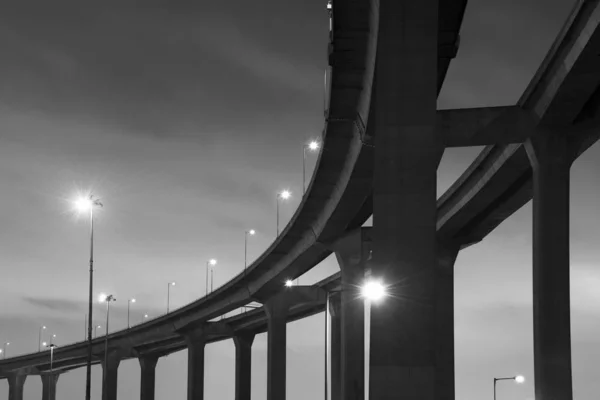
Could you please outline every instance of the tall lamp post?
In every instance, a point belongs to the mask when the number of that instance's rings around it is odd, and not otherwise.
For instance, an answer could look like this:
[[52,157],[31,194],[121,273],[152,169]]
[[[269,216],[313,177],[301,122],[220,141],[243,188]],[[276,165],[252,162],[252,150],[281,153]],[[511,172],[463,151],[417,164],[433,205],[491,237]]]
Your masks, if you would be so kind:
[[127,319],[127,324],[128,330],[130,327],[130,304],[136,302],[136,299],[134,298],[130,298],[132,299],[128,299]]
[[280,199],[286,200],[290,198],[292,193],[288,190],[283,190],[277,194],[277,199],[276,220],[276,227],[277,225],[276,233],[277,231],[276,237],[280,236],[279,235],[279,207]]
[[499,378],[494,378],[493,384],[494,383],[493,387],[494,393],[494,400],[496,400],[496,385],[497,381],[508,380],[513,380],[517,383],[523,383],[525,380],[524,376],[520,375],[516,375],[518,376]]
[[53,345],[53,340],[56,338],[56,334],[53,334],[50,339],[50,345]]
[[41,350],[42,342],[42,330],[45,330],[46,328],[47,327],[42,325],[39,329],[38,346],[38,352],[42,351]]
[[176,283],[173,281],[171,282],[169,282],[167,286],[168,286],[167,291],[167,314],[169,313],[170,299],[170,288],[171,286],[175,286]]
[[313,152],[319,149],[320,145],[316,140],[313,140],[308,143],[304,144],[303,149],[303,194],[305,194],[306,190],[306,153],[308,149],[312,152]]
[[245,231],[245,235],[244,252],[244,273],[245,273],[247,266],[247,248],[248,238],[249,234],[251,236],[255,235],[256,231],[254,229],[250,229]]
[[47,344],[46,342],[42,342],[43,346],[50,349],[50,377],[49,382],[51,386],[49,391],[50,395],[50,396],[49,400],[54,400],[55,396],[55,389],[53,386],[55,385],[56,381],[52,376],[53,372],[53,356],[54,348],[58,346],[51,344]]
[[[209,272],[209,267],[212,267],[216,265],[217,264],[217,260],[215,259],[211,259],[206,262],[206,269],[205,288],[205,296],[209,295],[208,294],[208,290]],[[211,281],[212,279],[212,268],[210,268],[211,270]],[[212,281],[211,283],[211,292],[212,290]]]
[[89,271],[89,290],[88,313],[88,348],[86,372],[86,400],[91,400],[91,374],[92,352],[92,322],[93,316],[92,312],[93,298],[93,264],[94,234],[94,224],[93,211],[95,207],[103,207],[103,204],[91,194],[87,197],[80,197],[75,203],[76,208],[81,212],[89,211],[90,221],[90,248]]

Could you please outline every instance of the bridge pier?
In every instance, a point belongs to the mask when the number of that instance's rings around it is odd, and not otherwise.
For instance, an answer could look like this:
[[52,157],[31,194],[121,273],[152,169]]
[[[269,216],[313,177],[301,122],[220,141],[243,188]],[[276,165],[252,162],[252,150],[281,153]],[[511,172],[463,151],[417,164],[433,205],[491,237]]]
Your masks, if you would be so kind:
[[302,304],[311,303],[324,302],[325,298],[323,290],[312,287],[304,286],[295,286],[284,290],[269,298],[264,304],[264,309],[267,315],[268,331],[268,344],[267,387],[267,400],[285,400],[286,396],[286,376],[287,324],[286,320],[291,307]]
[[138,358],[141,370],[141,376],[140,399],[143,400],[155,400],[155,371],[158,359],[158,356],[147,355]]
[[60,373],[54,372],[46,373],[40,375],[42,382],[42,400],[56,400],[56,384],[59,377]]
[[25,381],[28,375],[24,373],[13,373],[15,374],[10,374],[7,378],[9,386],[9,393],[8,400],[23,400],[23,390]]
[[252,346],[255,335],[252,333],[240,333],[242,332],[234,334],[233,338],[235,346],[236,355],[235,364],[235,400],[251,400],[251,366]]
[[[341,306],[339,315],[340,321],[340,371],[339,375],[340,395],[342,400],[364,400],[365,390],[364,382],[365,374],[365,309],[364,300],[358,297],[356,291],[365,281],[365,266],[370,255],[371,245],[370,233],[372,228],[360,228],[348,234],[333,244],[332,248],[335,253],[341,272],[341,289],[340,298]],[[332,399],[334,394],[334,385],[338,384],[334,378],[334,368],[337,360],[334,360],[334,317],[332,317]]]
[[533,170],[533,298],[535,392],[536,399],[541,400],[557,399],[572,400],[571,340],[570,335],[570,309],[569,202],[570,170],[572,159],[567,136],[552,132],[541,132],[527,141],[525,145]]
[[331,400],[342,400],[341,392],[342,388],[341,373],[342,335],[341,312],[341,293],[334,293],[330,295],[329,304],[329,310],[331,318],[330,343],[330,358],[331,362],[330,366],[331,374]]
[[370,308],[370,351],[369,400],[399,399],[410,400],[432,400],[447,397],[437,391],[438,375],[443,373],[441,366],[437,365],[439,334],[436,319],[440,319],[442,310],[436,310],[438,272],[436,255],[437,191],[437,168],[443,154],[443,141],[436,129],[438,42],[438,0],[379,0],[379,30],[374,90],[374,141],[375,147],[373,211],[373,258],[367,263],[372,277],[383,281],[388,287],[389,296]]
[[108,352],[106,359],[103,359],[102,363],[103,373],[102,400],[117,400],[118,369],[121,359],[119,352],[114,350]]
[[188,350],[188,381],[187,400],[203,400],[204,394],[204,372],[205,356],[206,334],[205,330],[201,328],[196,328],[184,334]]

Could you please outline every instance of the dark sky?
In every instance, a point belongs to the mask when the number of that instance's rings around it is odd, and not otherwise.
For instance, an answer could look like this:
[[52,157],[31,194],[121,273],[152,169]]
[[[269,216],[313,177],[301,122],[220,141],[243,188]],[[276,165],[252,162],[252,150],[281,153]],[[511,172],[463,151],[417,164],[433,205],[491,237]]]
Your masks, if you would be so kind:
[[[221,285],[243,268],[244,229],[255,228],[258,232],[248,247],[253,260],[271,243],[275,233],[275,193],[289,187],[294,197],[281,208],[285,223],[298,205],[302,189],[302,143],[318,136],[323,128],[323,87],[328,29],[325,0],[139,1],[109,1],[93,5],[77,1],[23,1],[4,7],[0,15],[0,223],[0,305],[0,342],[10,341],[9,355],[37,350],[38,326],[46,323],[60,345],[82,339],[87,285],[88,223],[71,215],[68,200],[78,192],[93,189],[106,203],[97,223],[96,290],[114,293],[118,300],[110,324],[117,330],[126,325],[126,298],[137,297],[131,315],[138,322],[145,312],[155,316],[165,311],[167,281],[178,281],[170,301],[175,308],[203,295],[205,260],[217,257],[216,285]],[[531,208],[529,204],[499,227],[487,240],[460,253],[456,267],[456,329],[457,399],[475,400],[491,396],[493,377],[522,373],[530,379],[522,386],[502,383],[501,398],[532,399]],[[459,55],[453,63],[439,101],[440,109],[514,104],[531,78],[569,12],[572,0],[471,0],[465,18]],[[574,383],[576,398],[594,398],[600,389],[595,361],[600,357],[597,311],[600,274],[594,267],[600,258],[599,243],[600,147],[595,145],[572,168],[572,282]],[[322,315],[288,325],[288,399],[322,399]],[[229,341],[207,346],[207,396],[213,398],[233,398],[233,345]],[[186,351],[161,359],[157,368],[157,399],[185,398]],[[452,183],[477,154],[478,148],[447,150],[439,171],[440,193]],[[254,345],[253,395],[256,400],[266,396],[266,335],[260,335]],[[139,398],[139,368],[135,360],[120,364],[119,398]],[[75,400],[84,392],[84,369],[60,377],[57,398]],[[301,279],[301,283],[313,283],[337,270],[331,257]],[[27,400],[41,397],[41,380],[30,376],[24,389]],[[94,394],[99,398],[100,370],[94,367]],[[103,324],[103,307],[97,306],[95,322]],[[310,155],[309,174],[316,158]]]

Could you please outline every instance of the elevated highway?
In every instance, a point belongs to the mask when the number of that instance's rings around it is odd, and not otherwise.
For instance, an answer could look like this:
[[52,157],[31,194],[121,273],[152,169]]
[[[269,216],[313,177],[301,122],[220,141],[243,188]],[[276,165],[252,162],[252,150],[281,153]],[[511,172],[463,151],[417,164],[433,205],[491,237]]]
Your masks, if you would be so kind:
[[[283,290],[283,281],[302,275],[332,253],[332,242],[363,225],[372,212],[373,137],[377,129],[371,102],[375,67],[378,19],[377,1],[335,2],[333,21],[333,40],[330,46],[331,83],[323,146],[314,175],[298,209],[280,236],[246,271],[206,297],[161,317],[130,329],[109,334],[110,348],[120,349],[124,358],[149,354],[164,355],[187,347],[182,332],[254,301],[263,303]],[[437,123],[446,147],[487,145],[483,151],[465,172],[438,201],[437,231],[439,240],[463,248],[478,242],[532,198],[532,168],[525,142],[551,130],[567,137],[571,161],[575,159],[599,139],[600,133],[600,33],[598,29],[600,10],[598,1],[578,2],[554,44],[518,103],[512,106],[459,110],[440,110],[437,114]],[[459,42],[459,33],[466,1],[440,1],[438,32],[438,93],[441,88],[451,59],[455,57]],[[226,328],[209,338],[209,342],[230,338],[238,331],[264,332],[266,328],[266,312],[259,309],[211,323]],[[0,364],[0,377],[6,377],[18,371],[34,374],[48,369],[47,353],[36,353],[3,360]],[[339,277],[335,275],[307,290],[318,292],[314,299],[291,308],[288,321],[321,312],[325,305],[323,293],[339,287]],[[55,353],[56,367],[61,370],[76,368],[85,363],[86,342],[58,348]],[[94,354],[103,352],[103,337],[94,341]]]

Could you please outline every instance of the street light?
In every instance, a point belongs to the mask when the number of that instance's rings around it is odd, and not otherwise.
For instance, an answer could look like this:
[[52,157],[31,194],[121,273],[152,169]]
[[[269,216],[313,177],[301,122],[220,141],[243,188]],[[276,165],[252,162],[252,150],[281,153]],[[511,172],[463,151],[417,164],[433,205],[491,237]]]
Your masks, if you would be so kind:
[[[206,270],[205,289],[205,296],[209,295],[208,294],[208,290],[209,266],[213,267],[217,264],[217,260],[215,259],[211,259],[206,262]],[[210,268],[211,272],[211,293],[212,291],[212,279],[213,275],[212,268]]]
[[46,326],[40,326],[39,330],[38,347],[38,352],[42,351],[41,350],[42,334],[42,330],[45,330],[46,328]]
[[2,350],[3,355],[3,359],[7,358],[6,357],[6,347],[11,344],[9,342],[5,342],[3,346],[3,352]]
[[515,382],[519,384],[524,383],[525,379],[524,376],[520,375],[516,375],[518,376],[499,378],[494,378],[493,384],[494,383],[493,387],[494,391],[494,400],[496,400],[496,385],[497,381],[506,380],[514,380]]
[[308,150],[312,152],[317,151],[320,147],[319,141],[313,140],[308,143],[305,143],[303,147],[303,194],[305,194],[306,188],[305,181],[306,183],[306,151]]
[[288,287],[292,287],[293,285],[293,281],[288,279],[287,281],[286,279],[285,286]]
[[246,272],[247,264],[247,247],[248,237],[249,235],[252,236],[256,234],[256,232],[254,229],[250,229],[245,231],[245,236],[244,255],[244,273]]
[[176,283],[173,281],[174,282],[169,282],[167,286],[167,315],[169,311],[170,299],[170,288],[171,286],[175,286]]
[[[378,301],[387,295],[384,284],[382,282],[375,280],[367,280],[360,288],[360,295],[369,305],[371,301]],[[329,395],[328,370],[328,363],[329,351],[328,347],[329,331],[329,313],[330,295],[333,293],[341,293],[347,291],[347,289],[341,289],[337,290],[330,290],[326,292],[325,319],[325,376],[324,380],[325,384],[325,394],[324,399],[327,400]],[[289,281],[286,283],[286,287]]]
[[141,322],[143,323],[145,319],[149,318],[149,315],[148,314],[144,314]]
[[53,341],[56,337],[56,334],[53,334],[51,337],[50,341],[50,345],[53,345]]
[[[108,343],[109,325],[110,303],[117,300],[112,294],[108,295],[102,293],[99,297],[101,302],[106,302],[107,306],[106,319],[105,344],[104,365],[107,366],[108,364]],[[103,380],[104,384],[106,383],[104,378]],[[106,373],[106,369],[105,367],[104,373]]]
[[132,299],[128,299],[128,303],[127,320],[127,324],[128,330],[130,327],[130,304],[136,302],[136,299],[134,298],[130,298]]
[[96,325],[94,328],[94,338],[97,338],[97,329],[101,328],[101,325]]
[[55,396],[55,391],[56,393],[54,386],[56,384],[56,380],[52,377],[53,371],[53,358],[54,348],[57,346],[53,344],[48,344],[50,345],[45,345],[45,346],[50,348],[50,377],[49,382],[51,386],[49,391],[50,395],[49,400],[54,400]]
[[283,190],[277,194],[277,204],[276,219],[277,231],[276,229],[277,234],[276,237],[280,236],[279,235],[279,200],[281,199],[286,200],[290,198],[292,193],[288,190]]
[[92,325],[93,287],[93,270],[94,226],[93,211],[95,207],[103,207],[103,204],[91,194],[86,197],[81,197],[74,202],[76,209],[81,213],[89,211],[90,221],[90,248],[89,271],[89,290],[88,313],[88,348],[86,374],[86,400],[90,400],[91,396],[91,374],[92,352]]

